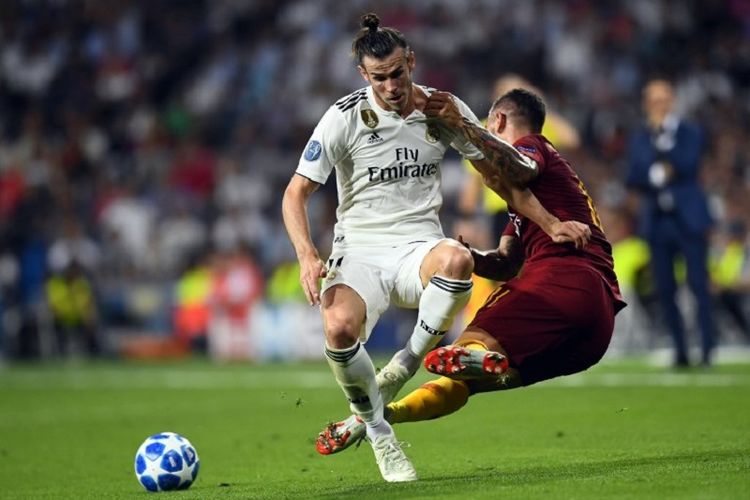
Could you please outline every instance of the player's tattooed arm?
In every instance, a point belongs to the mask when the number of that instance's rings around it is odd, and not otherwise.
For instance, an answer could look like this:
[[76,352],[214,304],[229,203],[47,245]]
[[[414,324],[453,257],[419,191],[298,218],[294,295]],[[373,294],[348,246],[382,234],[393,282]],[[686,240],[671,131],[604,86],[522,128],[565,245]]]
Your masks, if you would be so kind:
[[523,155],[510,144],[496,137],[486,129],[463,115],[458,108],[451,94],[444,92],[434,92],[429,98],[424,111],[426,116],[440,120],[443,124],[461,136],[480,150],[486,158],[471,161],[485,179],[500,178],[506,184],[519,189],[525,188],[538,174],[538,166],[535,161]]
[[459,241],[467,247],[470,251],[474,260],[474,274],[494,281],[505,282],[516,276],[522,266],[524,258],[522,249],[518,238],[514,236],[505,235],[501,237],[500,243],[497,249],[489,251],[480,251],[471,247],[459,235]]
[[486,129],[462,116],[461,124],[456,128],[466,139],[477,147],[484,154],[485,159],[472,162],[482,171],[486,171],[488,175],[498,174],[508,183],[517,188],[524,189],[538,174],[538,167],[536,163],[519,152],[510,144],[494,136]]

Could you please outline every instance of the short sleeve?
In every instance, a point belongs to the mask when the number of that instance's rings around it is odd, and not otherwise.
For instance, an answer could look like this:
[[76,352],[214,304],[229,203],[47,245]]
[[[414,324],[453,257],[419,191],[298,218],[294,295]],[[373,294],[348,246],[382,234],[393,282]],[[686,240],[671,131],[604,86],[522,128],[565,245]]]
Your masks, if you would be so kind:
[[324,184],[336,164],[341,161],[345,154],[346,134],[346,125],[344,115],[333,105],[323,116],[314,130],[300,158],[296,171],[297,173],[318,183]]
[[540,173],[544,170],[546,163],[544,152],[546,151],[547,146],[545,142],[539,139],[539,137],[534,135],[529,135],[521,138],[513,144],[516,150],[520,152],[525,157],[533,161],[536,165]]
[[[465,158],[471,160],[480,160],[484,158],[484,154],[475,146],[465,138],[462,135],[456,134],[453,138],[451,145],[456,150]],[[461,114],[477,125],[482,126],[482,124],[469,107],[457,97],[453,96],[455,103],[456,103]]]

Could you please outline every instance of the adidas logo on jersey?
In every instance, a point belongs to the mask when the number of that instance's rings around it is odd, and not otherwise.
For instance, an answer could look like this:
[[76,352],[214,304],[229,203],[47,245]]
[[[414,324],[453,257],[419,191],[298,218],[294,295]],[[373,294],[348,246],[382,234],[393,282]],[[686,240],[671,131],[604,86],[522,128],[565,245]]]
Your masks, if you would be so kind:
[[368,145],[374,144],[381,143],[385,140],[381,137],[375,132],[373,132],[368,139],[367,142]]

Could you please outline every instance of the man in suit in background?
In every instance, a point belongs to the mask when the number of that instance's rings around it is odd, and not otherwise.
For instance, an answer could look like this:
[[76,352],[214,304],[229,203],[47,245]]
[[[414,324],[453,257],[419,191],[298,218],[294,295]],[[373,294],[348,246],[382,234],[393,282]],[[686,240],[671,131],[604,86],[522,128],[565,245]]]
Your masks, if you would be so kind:
[[694,124],[684,121],[674,113],[674,90],[670,82],[662,79],[652,79],[643,88],[643,106],[647,123],[635,132],[630,140],[627,185],[642,194],[640,229],[651,247],[653,271],[658,295],[667,325],[673,337],[675,349],[675,366],[689,366],[689,361],[683,321],[675,299],[677,286],[674,271],[674,262],[678,254],[684,256],[687,268],[687,281],[696,299],[701,333],[702,364],[710,365],[714,333],[714,323],[709,292],[707,267],[708,235],[712,222],[705,194],[700,186],[699,173],[705,146],[705,140],[702,130]]

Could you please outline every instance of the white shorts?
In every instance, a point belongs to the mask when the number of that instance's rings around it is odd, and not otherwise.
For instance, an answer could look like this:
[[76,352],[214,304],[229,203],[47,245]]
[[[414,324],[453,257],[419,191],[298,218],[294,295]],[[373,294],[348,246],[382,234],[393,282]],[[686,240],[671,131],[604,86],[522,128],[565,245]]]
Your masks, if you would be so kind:
[[447,238],[426,239],[395,247],[348,247],[338,248],[334,246],[331,256],[327,261],[328,273],[322,284],[322,293],[336,285],[346,285],[355,291],[364,301],[366,308],[366,320],[360,332],[360,340],[365,343],[379,318],[385,312],[391,303],[398,307],[414,309],[418,308],[420,298],[424,288],[421,281],[420,272],[422,261],[432,249]]

